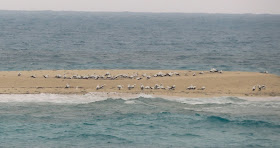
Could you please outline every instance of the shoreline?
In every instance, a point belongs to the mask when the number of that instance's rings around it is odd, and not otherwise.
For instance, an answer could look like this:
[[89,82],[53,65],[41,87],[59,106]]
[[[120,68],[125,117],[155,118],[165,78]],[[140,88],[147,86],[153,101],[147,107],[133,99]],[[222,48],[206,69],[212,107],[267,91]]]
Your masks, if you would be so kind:
[[[116,70],[99,70],[47,70],[25,71],[0,71],[0,94],[39,94],[43,93],[52,94],[84,94],[97,92],[108,93],[116,92],[117,93],[140,94],[144,94],[156,96],[163,96],[193,98],[198,98],[221,97],[227,96],[234,97],[275,97],[280,96],[280,76],[270,74],[251,72],[228,71],[218,72],[201,71],[181,70]],[[252,91],[252,86],[265,85],[266,89]],[[128,89],[128,85],[135,85],[134,88]],[[191,86],[196,86],[196,89],[187,89]],[[97,90],[96,89],[97,85],[101,86],[105,86]],[[165,88],[156,88],[156,84]],[[148,88],[141,89],[141,85]],[[123,88],[118,89],[118,85]],[[67,83],[70,87],[66,88]],[[31,78],[32,75],[37,78]],[[61,76],[59,78],[55,77],[59,75]],[[174,84],[175,88],[171,89]],[[21,76],[17,76],[20,72]],[[43,77],[47,74],[47,78]],[[96,80],[96,76],[100,76]]]

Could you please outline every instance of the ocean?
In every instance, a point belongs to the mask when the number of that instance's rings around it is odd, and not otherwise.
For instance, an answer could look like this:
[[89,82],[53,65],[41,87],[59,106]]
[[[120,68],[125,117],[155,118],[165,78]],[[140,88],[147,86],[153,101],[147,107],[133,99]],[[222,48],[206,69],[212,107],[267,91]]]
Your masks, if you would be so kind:
[[[249,71],[256,72],[267,71],[276,75],[280,75],[280,15],[228,14],[188,14],[176,13],[86,12],[20,11],[0,11],[0,71],[9,71],[64,69],[68,70],[77,69],[153,69],[184,70],[208,70],[212,67],[226,71]],[[178,98],[158,97],[142,94],[131,97],[110,97],[101,94],[90,93],[83,95],[33,94],[0,94],[0,147],[140,147],[263,147],[280,147],[280,97],[262,98],[214,97],[210,98]]]
[[120,13],[62,12],[43,11],[39,12],[17,11],[0,11],[0,71],[7,71],[53,69],[157,69],[192,70],[209,70],[213,67],[219,69],[230,71],[252,71],[256,72],[265,71],[280,75],[280,64],[279,60],[280,50],[280,15],[226,14],[187,14],[165,13],[161,14],[153,13],[132,13],[126,12]]
[[130,98],[108,98],[104,96],[96,94],[74,95],[35,94],[28,94],[24,95],[0,95],[0,129],[1,147],[107,147],[280,147],[279,136],[280,138],[280,103],[279,99],[272,98],[268,99],[244,99],[233,97],[225,97],[204,99],[200,98],[156,98],[152,96],[145,95],[141,95]]

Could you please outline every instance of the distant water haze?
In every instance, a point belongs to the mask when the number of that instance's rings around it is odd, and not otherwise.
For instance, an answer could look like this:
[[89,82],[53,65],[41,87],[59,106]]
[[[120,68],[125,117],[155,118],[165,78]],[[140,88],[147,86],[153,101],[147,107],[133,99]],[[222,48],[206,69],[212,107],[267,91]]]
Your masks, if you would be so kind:
[[280,0],[78,0],[80,1],[74,0],[47,0],[49,1],[43,0],[0,0],[0,9],[5,10],[45,10],[68,11],[98,11],[121,12],[125,11],[138,12],[174,12],[197,13],[254,13],[258,14],[263,13],[276,14],[280,14],[280,10],[279,8],[280,4]]

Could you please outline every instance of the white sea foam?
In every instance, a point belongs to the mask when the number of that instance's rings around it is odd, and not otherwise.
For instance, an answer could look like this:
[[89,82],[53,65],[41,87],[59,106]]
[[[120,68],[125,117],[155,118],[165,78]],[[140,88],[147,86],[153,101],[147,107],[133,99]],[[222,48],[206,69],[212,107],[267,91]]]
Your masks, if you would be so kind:
[[[107,93],[97,92],[93,92],[95,93],[88,93],[83,95],[77,94],[48,94],[44,93],[38,94],[1,94],[0,97],[0,102],[4,103],[15,102],[36,103],[44,102],[49,103],[64,103],[77,104],[81,104],[99,101],[105,100],[109,98],[114,99],[119,99],[128,100],[137,98],[142,97],[147,98],[151,98],[154,96],[143,94],[130,94],[113,92]],[[128,104],[132,104],[134,102],[127,102]]]
[[121,99],[126,100],[125,104],[135,104],[136,102],[130,99],[135,99],[140,97],[147,98],[160,98],[165,99],[170,101],[174,101],[186,104],[198,105],[199,104],[228,104],[226,103],[243,104],[249,103],[252,101],[273,101],[280,102],[280,97],[253,98],[247,97],[238,98],[234,97],[223,97],[201,98],[187,98],[171,96],[160,96],[145,94],[140,94],[122,93],[112,92],[108,93],[102,92],[96,92],[92,93],[88,93],[83,95],[77,94],[48,94],[44,93],[40,94],[1,94],[0,97],[0,102],[4,103],[13,102],[40,103],[38,102],[57,103],[64,103],[81,104],[105,100],[109,98],[114,99]]
[[125,101],[125,104],[135,104],[137,103],[133,100],[129,100]]

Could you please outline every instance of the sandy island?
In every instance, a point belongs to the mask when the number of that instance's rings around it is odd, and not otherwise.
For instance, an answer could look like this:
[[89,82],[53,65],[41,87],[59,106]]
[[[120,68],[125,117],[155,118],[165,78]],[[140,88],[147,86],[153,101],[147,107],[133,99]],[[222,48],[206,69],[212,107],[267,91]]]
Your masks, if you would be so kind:
[[[222,73],[216,72],[203,71],[203,74],[198,74],[202,71],[158,70],[42,70],[38,71],[0,71],[0,94],[36,94],[41,93],[64,94],[84,94],[92,92],[112,92],[123,93],[140,94],[161,95],[169,96],[192,97],[206,97],[231,96],[242,97],[247,96],[249,97],[280,96],[280,76],[270,74],[251,72],[235,72],[223,71]],[[257,85],[265,85],[266,88],[259,90]],[[132,85],[136,84],[135,88],[128,89],[128,84]],[[97,85],[105,85],[102,89],[96,89]],[[164,88],[154,89],[156,84],[160,85]],[[196,89],[186,89],[191,85],[196,87]],[[175,89],[167,89],[174,85],[176,85]],[[119,90],[118,85],[122,85],[124,87]],[[141,84],[148,89],[141,89]],[[162,76],[155,77],[156,74],[162,74]],[[253,86],[256,86],[256,90],[253,92]],[[56,78],[57,75],[61,75],[61,78]],[[49,75],[45,79],[43,75]],[[65,88],[67,84],[69,84],[69,88]],[[37,78],[31,78],[32,75]],[[96,76],[100,76],[97,80]]]

